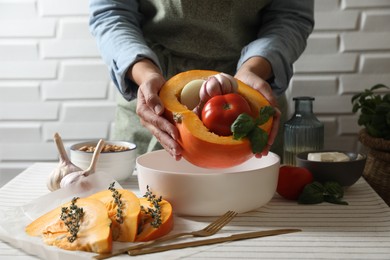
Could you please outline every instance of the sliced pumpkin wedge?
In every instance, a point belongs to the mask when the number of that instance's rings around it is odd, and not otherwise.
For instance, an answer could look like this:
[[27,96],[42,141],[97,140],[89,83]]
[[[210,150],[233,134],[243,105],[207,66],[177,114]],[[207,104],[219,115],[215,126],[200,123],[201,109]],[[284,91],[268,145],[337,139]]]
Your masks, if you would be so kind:
[[117,218],[118,210],[118,206],[113,196],[113,192],[110,190],[105,190],[94,194],[88,197],[90,198],[99,200],[105,204],[108,215],[112,221],[112,226],[111,226],[113,238],[114,241],[125,242],[134,242],[137,233],[138,223],[140,211],[140,203],[138,197],[132,192],[128,190],[122,189],[115,190],[120,194],[120,198],[122,205],[120,208],[122,217],[122,221],[118,222]]
[[[173,217],[173,213],[171,204],[165,200],[161,200],[161,202],[159,203],[161,211],[161,224],[157,227],[153,227],[151,224],[153,220],[151,216],[142,211],[140,212],[141,220],[141,224],[139,228],[139,233],[136,237],[136,242],[143,242],[147,241],[154,240],[167,234],[173,229],[173,223],[174,225]],[[145,198],[139,198],[140,204],[146,209],[154,206]]]
[[67,250],[78,250],[99,253],[107,253],[112,251],[112,236],[110,227],[111,221],[107,214],[106,206],[101,202],[97,200],[88,198],[81,198],[76,201],[77,207],[82,208],[84,214],[81,219],[79,228],[76,239],[71,242],[68,238],[72,236],[68,230],[68,228],[60,218],[61,216],[62,208],[69,208],[71,202],[65,204],[41,216],[28,225],[24,231],[31,236],[42,236],[44,243],[58,247]]

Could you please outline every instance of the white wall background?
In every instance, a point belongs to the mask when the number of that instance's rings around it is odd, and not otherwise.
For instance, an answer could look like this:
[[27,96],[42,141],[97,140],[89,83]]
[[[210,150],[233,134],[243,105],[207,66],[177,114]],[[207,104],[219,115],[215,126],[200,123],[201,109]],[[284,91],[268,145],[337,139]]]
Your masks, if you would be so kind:
[[[52,139],[54,133],[59,132],[67,145],[76,141],[102,138],[109,139],[115,111],[115,99],[116,91],[109,78],[107,69],[101,60],[94,41],[88,30],[88,0],[0,0],[0,186],[25,168],[37,161],[57,162],[57,152]],[[314,109],[319,118],[325,123],[326,148],[355,150],[359,148],[357,137],[358,127],[356,123],[357,117],[351,113],[351,95],[380,82],[390,86],[390,0],[316,0],[315,14],[316,24],[314,33],[310,37],[306,51],[295,65],[296,73],[292,81],[288,96],[309,95],[316,97]]]

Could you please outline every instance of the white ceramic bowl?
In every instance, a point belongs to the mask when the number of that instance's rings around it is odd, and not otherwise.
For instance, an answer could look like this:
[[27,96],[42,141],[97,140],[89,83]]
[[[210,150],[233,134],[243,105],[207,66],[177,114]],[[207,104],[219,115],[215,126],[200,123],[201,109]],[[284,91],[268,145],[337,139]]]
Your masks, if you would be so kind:
[[[136,151],[136,145],[132,143],[123,141],[105,141],[105,144],[109,144],[113,145],[124,146],[129,148],[129,150],[112,152],[104,152],[100,153],[97,163],[96,167],[96,171],[100,171],[105,172],[109,174],[117,181],[122,181],[130,177],[133,172],[135,167]],[[80,151],[79,149],[84,146],[96,146],[98,141],[96,139],[95,141],[91,141],[73,144],[70,148],[70,158],[71,162],[82,169],[87,169],[90,165],[93,154],[93,152],[88,152]]]
[[150,190],[158,196],[161,196],[172,204],[174,212],[179,215],[202,216],[216,216],[221,215],[229,210],[233,210],[239,213],[242,213],[254,210],[266,204],[271,200],[275,193],[277,185],[280,162],[280,157],[273,153],[269,153],[269,155],[260,159],[254,157],[242,164],[234,167],[223,169],[211,169],[201,168],[194,165],[183,159],[176,161],[164,150],[159,150],[139,156],[136,161],[139,187],[142,194],[146,193],[146,187],[149,186]]

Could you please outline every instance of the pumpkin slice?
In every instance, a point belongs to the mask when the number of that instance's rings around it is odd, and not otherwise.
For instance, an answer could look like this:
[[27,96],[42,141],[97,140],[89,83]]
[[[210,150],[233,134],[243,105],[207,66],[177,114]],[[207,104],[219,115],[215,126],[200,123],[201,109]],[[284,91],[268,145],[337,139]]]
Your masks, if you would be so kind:
[[[136,238],[136,242],[143,242],[147,241],[154,240],[167,234],[173,229],[173,213],[171,204],[167,200],[163,200],[159,203],[161,210],[161,224],[157,228],[152,226],[151,223],[153,220],[151,216],[142,211],[140,212],[141,218],[141,225],[139,228],[140,232]],[[145,198],[139,198],[140,204],[142,206],[146,209],[154,206]]]
[[[180,73],[168,80],[163,86],[159,95],[165,107],[164,116],[177,127],[180,133],[180,138],[178,141],[183,149],[183,157],[187,160],[195,165],[206,168],[226,168],[241,164],[249,159],[253,156],[249,140],[245,138],[240,140],[236,140],[231,136],[220,136],[210,131],[204,125],[200,118],[194,112],[190,110],[184,105],[180,103],[180,94],[185,85],[193,80],[200,79],[206,80],[208,77],[220,73],[215,71],[201,70],[193,70]],[[252,116],[257,117],[261,108],[270,104],[260,93],[237,79],[238,85],[238,93],[242,95],[248,102],[252,111]],[[271,129],[273,118],[260,127],[269,133]]]
[[112,248],[111,221],[107,214],[106,206],[98,200],[85,198],[81,198],[76,201],[77,207],[82,208],[84,212],[77,235],[77,238],[72,242],[68,241],[68,237],[71,237],[67,227],[60,218],[62,207],[69,207],[71,203],[67,203],[49,212],[36,219],[25,228],[26,233],[32,236],[42,236],[44,243],[58,247],[67,250],[78,250],[99,253],[106,253],[111,252]]
[[121,195],[120,199],[122,203],[121,211],[122,209],[123,222],[119,223],[117,220],[117,213],[118,207],[113,197],[113,193],[111,190],[107,190],[96,193],[90,196],[89,198],[97,199],[104,203],[106,207],[109,216],[112,221],[112,226],[111,226],[113,238],[114,241],[127,242],[134,242],[137,232],[139,215],[140,211],[140,203],[138,197],[132,192],[128,190],[122,189],[116,189]]

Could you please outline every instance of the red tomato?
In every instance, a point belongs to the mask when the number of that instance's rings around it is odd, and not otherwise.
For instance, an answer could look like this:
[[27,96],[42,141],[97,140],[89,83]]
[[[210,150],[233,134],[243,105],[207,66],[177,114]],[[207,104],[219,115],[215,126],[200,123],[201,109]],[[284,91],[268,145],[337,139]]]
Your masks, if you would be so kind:
[[311,172],[307,169],[302,167],[288,166],[281,166],[279,172],[279,176],[277,188],[277,193],[286,199],[293,200],[297,200],[299,196],[302,192],[305,186],[313,181],[313,176]]
[[210,131],[222,136],[228,136],[232,134],[231,129],[232,124],[240,114],[245,113],[251,114],[251,110],[249,105],[247,101],[241,95],[234,93],[230,93],[223,95],[218,95],[213,97],[207,101],[202,110],[201,119],[204,124]]

